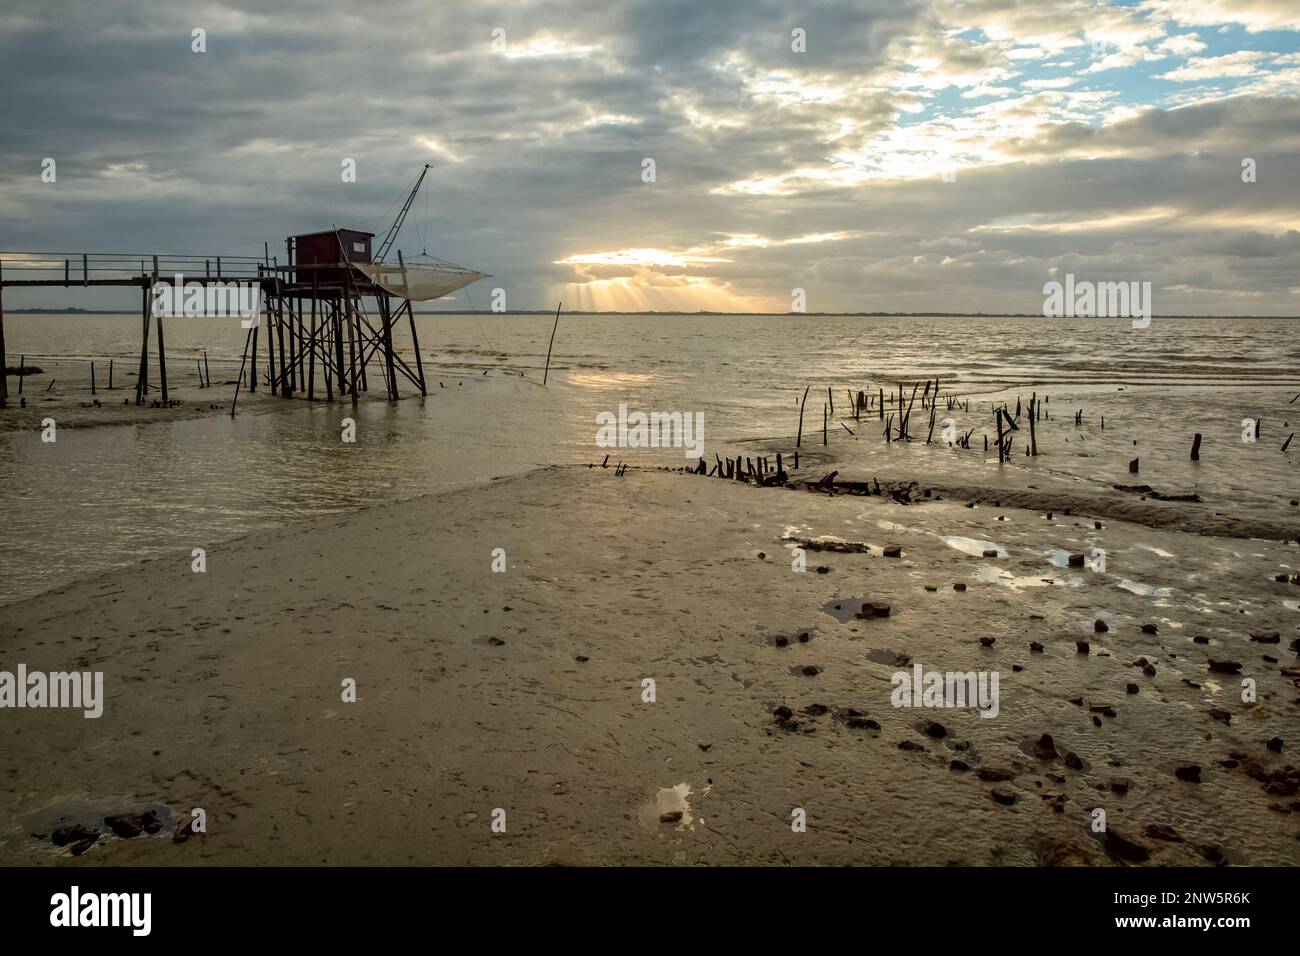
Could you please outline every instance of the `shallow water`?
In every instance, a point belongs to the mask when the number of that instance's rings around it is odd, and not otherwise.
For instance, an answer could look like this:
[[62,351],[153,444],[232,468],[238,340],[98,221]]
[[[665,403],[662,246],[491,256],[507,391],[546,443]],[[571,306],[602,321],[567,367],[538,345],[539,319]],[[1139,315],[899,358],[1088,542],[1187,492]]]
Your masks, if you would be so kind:
[[[43,444],[35,430],[40,404],[33,398],[24,431],[0,432],[0,603],[32,595],[102,569],[169,554],[188,561],[189,551],[298,520],[452,488],[555,463],[599,463],[610,450],[596,446],[596,414],[618,409],[703,412],[705,457],[750,452],[731,443],[795,435],[805,386],[804,454],[822,450],[819,404],[836,402],[825,450],[879,474],[1022,489],[1039,479],[1065,478],[1094,491],[1118,482],[1205,495],[1208,505],[1300,520],[1288,500],[1300,494],[1296,473],[1300,441],[1283,454],[1278,447],[1300,416],[1300,353],[1291,324],[1280,320],[1158,320],[1142,331],[1120,321],[749,316],[574,316],[561,318],[548,387],[538,385],[552,322],[547,316],[421,316],[421,343],[432,394],[391,405],[372,396],[360,404],[283,402],[273,412],[106,428],[63,428],[56,444]],[[10,316],[4,318],[9,362],[25,359],[66,380],[88,379],[87,361],[115,357],[119,376],[129,365],[139,331],[138,316]],[[948,411],[959,431],[976,428],[969,453],[923,442],[884,444],[875,410],[847,418],[848,388],[869,390],[932,375],[970,401],[970,410]],[[178,396],[197,402],[192,359],[207,348],[215,381],[234,376],[244,337],[233,319],[175,319],[167,327],[169,369]],[[1018,457],[1002,467],[977,450],[993,423],[989,405],[1006,388],[1010,404],[1036,390],[1051,395],[1039,430],[1040,458]],[[612,449],[611,463],[680,467],[688,462],[680,449]],[[1259,443],[1240,442],[1242,416],[1264,421]],[[359,424],[356,445],[340,442],[340,424],[349,415]],[[1202,461],[1191,464],[1186,453],[1194,431],[1203,432]],[[396,345],[410,356],[407,332],[399,327]],[[1073,427],[1073,411],[1085,408],[1084,428]],[[1128,474],[1127,461],[1141,456],[1140,474]]]

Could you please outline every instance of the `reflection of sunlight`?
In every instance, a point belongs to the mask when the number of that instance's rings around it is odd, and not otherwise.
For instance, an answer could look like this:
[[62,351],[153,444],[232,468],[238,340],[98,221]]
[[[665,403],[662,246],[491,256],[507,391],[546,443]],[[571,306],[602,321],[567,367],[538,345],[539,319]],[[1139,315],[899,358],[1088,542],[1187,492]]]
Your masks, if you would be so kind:
[[642,385],[652,381],[655,377],[649,374],[605,372],[573,372],[568,377],[568,381],[572,384],[586,388],[618,388],[636,385]]

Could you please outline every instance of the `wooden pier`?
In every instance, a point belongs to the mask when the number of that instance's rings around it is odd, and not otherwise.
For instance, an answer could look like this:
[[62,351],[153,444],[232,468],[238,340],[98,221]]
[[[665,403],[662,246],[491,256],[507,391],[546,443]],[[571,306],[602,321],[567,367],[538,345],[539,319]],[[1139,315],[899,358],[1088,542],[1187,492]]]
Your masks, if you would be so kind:
[[[83,253],[73,254],[0,252],[0,370],[5,367],[3,294],[6,288],[57,287],[138,287],[141,291],[141,340],[135,404],[144,405],[150,388],[149,340],[156,335],[158,388],[164,402],[168,401],[165,319],[185,318],[158,312],[152,290],[160,283],[171,284],[181,275],[185,286],[255,287],[261,315],[246,334],[244,364],[248,368],[247,389],[255,392],[260,381],[279,397],[316,399],[322,387],[327,401],[347,395],[355,402],[377,367],[388,400],[398,400],[401,378],[427,394],[412,301],[443,295],[445,286],[460,288],[484,275],[447,264],[408,266],[399,250],[397,267],[370,262],[371,234],[343,228],[291,237],[286,241],[287,265],[271,257]],[[406,319],[412,340],[414,368],[393,346],[393,326]],[[7,376],[0,374],[0,408],[8,402]],[[259,369],[259,345],[265,360]]]

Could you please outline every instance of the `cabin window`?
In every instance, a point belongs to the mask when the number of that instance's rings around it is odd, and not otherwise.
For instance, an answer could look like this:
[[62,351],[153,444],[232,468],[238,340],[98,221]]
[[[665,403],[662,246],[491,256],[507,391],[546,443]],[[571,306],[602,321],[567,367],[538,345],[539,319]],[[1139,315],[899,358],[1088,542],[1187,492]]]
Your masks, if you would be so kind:
[[353,252],[363,253],[365,250],[365,243],[362,241],[353,241]]

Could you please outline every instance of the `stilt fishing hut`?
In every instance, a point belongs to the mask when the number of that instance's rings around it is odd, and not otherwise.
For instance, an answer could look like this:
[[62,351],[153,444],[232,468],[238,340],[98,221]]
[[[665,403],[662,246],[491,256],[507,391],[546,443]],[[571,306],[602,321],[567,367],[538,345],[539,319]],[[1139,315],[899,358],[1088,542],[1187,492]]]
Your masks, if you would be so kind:
[[[247,329],[243,360],[252,371],[248,378],[249,391],[255,391],[259,377],[259,345],[265,356],[266,381],[276,395],[314,399],[323,384],[326,399],[368,391],[371,363],[377,365],[388,399],[399,398],[399,375],[427,395],[412,302],[436,300],[489,276],[422,253],[409,262],[398,249],[395,263],[385,261],[427,173],[426,164],[376,251],[375,234],[341,227],[286,238],[287,260],[283,266],[264,249],[264,257],[109,254],[0,253],[0,370],[4,365],[3,289],[24,286],[138,286],[142,291],[142,337],[135,403],[144,405],[150,388],[148,359],[151,334],[156,328],[159,380],[163,402],[168,401],[163,314],[155,314],[150,293],[155,284],[181,273],[186,285],[240,284],[257,286],[262,306],[260,320]],[[393,345],[393,329],[406,317],[411,337],[410,361]],[[5,377],[0,373],[0,407],[7,397]]]

